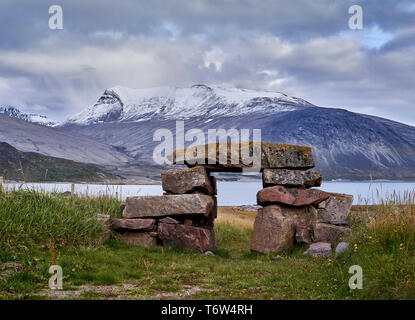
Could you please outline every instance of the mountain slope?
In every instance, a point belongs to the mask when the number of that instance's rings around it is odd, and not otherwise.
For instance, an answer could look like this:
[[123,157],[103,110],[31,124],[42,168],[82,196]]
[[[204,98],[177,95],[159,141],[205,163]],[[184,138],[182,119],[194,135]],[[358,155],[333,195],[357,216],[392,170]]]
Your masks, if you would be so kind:
[[59,122],[58,122],[54,120],[50,119],[43,115],[31,114],[23,112],[16,108],[10,106],[8,107],[0,107],[0,114],[3,114],[10,117],[20,119],[29,122],[41,125],[52,127],[59,125]]
[[128,162],[128,157],[118,151],[113,147],[74,132],[68,132],[53,128],[38,125],[21,120],[13,118],[0,114],[0,140],[9,144],[15,148],[23,152],[34,152],[49,156],[67,159],[83,163],[89,163],[103,165],[109,164],[114,165],[119,165]]
[[35,182],[42,181],[101,181],[105,179],[117,179],[118,177],[104,172],[94,165],[90,165],[79,163],[69,160],[45,156],[37,153],[26,153],[19,151],[6,143],[0,141],[0,173],[6,180],[29,181]]
[[188,88],[157,88],[145,90],[136,90],[117,87],[106,91],[96,104],[68,120],[61,128],[65,130],[78,132],[122,149],[137,161],[151,160],[154,148],[160,143],[153,141],[153,134],[157,129],[165,128],[175,132],[176,120],[185,120],[185,130],[196,128],[203,130],[207,139],[207,129],[262,129],[262,141],[304,145],[312,147],[317,169],[322,171],[326,179],[348,178],[353,179],[385,178],[390,179],[415,179],[415,128],[385,119],[351,112],[343,109],[325,108],[315,106],[301,99],[289,97],[283,94],[230,88],[210,87],[198,85]]

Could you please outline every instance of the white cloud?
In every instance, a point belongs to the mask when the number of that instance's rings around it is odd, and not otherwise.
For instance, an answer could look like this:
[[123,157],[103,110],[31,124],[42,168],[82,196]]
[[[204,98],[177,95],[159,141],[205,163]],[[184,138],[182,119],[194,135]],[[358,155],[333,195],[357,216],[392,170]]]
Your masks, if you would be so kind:
[[224,52],[220,49],[218,48],[214,48],[204,53],[204,66],[209,69],[212,64],[216,70],[216,71],[221,72],[222,70],[222,65],[225,60],[226,60],[226,56]]

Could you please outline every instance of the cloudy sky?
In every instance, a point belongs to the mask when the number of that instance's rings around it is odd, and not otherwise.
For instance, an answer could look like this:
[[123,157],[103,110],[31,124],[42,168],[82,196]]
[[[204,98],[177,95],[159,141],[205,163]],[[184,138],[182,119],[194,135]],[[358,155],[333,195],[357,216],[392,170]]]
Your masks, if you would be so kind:
[[[94,103],[105,89],[118,85],[136,88],[142,88],[167,85],[184,86],[200,83],[279,91],[305,99],[319,106],[345,108],[352,111],[376,115],[415,125],[415,0],[358,1],[334,0],[176,0],[153,1],[73,0],[2,0],[0,4],[0,105],[12,105],[27,111],[45,114],[60,121]],[[350,30],[348,8],[355,3],[363,7],[363,30]],[[50,30],[48,24],[50,15],[48,11],[51,5],[61,5],[63,12],[63,30]]]

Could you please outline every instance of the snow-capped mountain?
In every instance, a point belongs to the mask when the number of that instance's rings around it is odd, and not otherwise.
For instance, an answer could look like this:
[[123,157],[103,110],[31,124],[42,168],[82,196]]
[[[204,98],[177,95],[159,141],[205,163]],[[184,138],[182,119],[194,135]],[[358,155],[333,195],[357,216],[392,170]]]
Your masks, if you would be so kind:
[[342,109],[318,107],[302,99],[290,97],[282,93],[198,85],[186,88],[173,88],[169,87],[138,90],[116,87],[105,91],[95,105],[72,117],[59,128],[83,134],[105,143],[115,146],[137,161],[152,160],[153,149],[160,143],[153,141],[153,135],[156,130],[162,128],[170,129],[175,134],[176,120],[184,120],[185,130],[200,129],[207,135],[207,129],[262,129],[262,141],[311,146],[316,164],[316,169],[321,170],[325,179],[367,179],[371,178],[398,179],[415,179],[415,128],[410,126],[377,117],[355,113]]
[[48,118],[46,116],[42,115],[35,114],[23,112],[16,108],[11,106],[6,106],[8,107],[0,107],[0,114],[2,114],[6,115],[10,117],[20,119],[29,122],[34,123],[45,126],[54,127],[60,124],[56,121]]
[[238,116],[255,113],[271,114],[284,111],[291,111],[300,106],[313,106],[306,101],[277,92],[240,89],[201,85],[195,85],[190,87],[161,87],[146,89],[132,89],[119,86],[106,90],[97,103],[78,114],[68,119],[67,123],[78,124],[92,124],[108,122],[133,121],[141,121],[153,119],[186,119],[197,117],[206,119],[221,116]]

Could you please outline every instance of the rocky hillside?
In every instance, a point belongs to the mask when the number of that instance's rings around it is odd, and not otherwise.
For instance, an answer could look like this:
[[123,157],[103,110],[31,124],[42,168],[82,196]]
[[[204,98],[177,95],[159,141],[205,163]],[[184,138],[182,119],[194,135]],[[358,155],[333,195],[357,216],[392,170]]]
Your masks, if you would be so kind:
[[101,165],[120,165],[128,162],[129,160],[127,156],[111,146],[82,135],[76,132],[70,132],[39,125],[0,114],[0,141],[6,142],[20,151],[27,152],[36,152],[48,156],[72,160],[76,162],[89,163]]
[[6,180],[39,182],[48,181],[100,181],[110,179],[118,179],[114,175],[104,172],[94,165],[90,165],[79,163],[69,160],[45,156],[37,153],[27,153],[19,151],[10,145],[4,142],[0,142],[0,173]]

